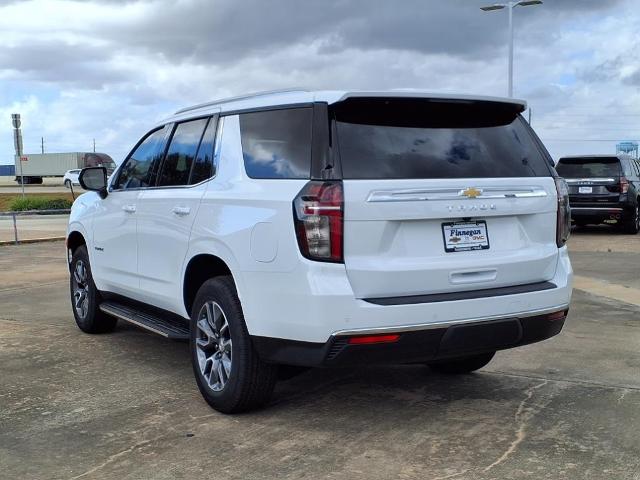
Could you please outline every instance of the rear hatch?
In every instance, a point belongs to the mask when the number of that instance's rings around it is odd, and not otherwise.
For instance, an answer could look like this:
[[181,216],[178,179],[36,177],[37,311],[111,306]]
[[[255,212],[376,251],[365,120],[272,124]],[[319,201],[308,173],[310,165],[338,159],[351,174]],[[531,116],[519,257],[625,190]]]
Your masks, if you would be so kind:
[[560,159],[556,168],[559,175],[563,177],[568,182],[571,207],[578,208],[597,208],[616,207],[620,199],[621,189],[620,185],[621,169],[620,160],[616,157],[573,157]]
[[554,276],[558,255],[556,240],[557,193],[548,156],[520,115],[522,105],[489,101],[455,101],[400,98],[352,98],[333,105],[334,133],[337,139],[344,189],[344,259],[348,277],[357,298],[380,298],[466,291],[529,284],[550,280]]

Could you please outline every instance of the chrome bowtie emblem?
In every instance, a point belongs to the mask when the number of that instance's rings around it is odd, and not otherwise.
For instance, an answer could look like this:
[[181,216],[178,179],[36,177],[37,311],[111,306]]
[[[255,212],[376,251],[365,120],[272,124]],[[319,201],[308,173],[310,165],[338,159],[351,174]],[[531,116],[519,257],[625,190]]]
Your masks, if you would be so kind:
[[464,196],[468,198],[476,198],[482,195],[482,189],[478,189],[474,187],[469,187],[459,192],[458,196]]

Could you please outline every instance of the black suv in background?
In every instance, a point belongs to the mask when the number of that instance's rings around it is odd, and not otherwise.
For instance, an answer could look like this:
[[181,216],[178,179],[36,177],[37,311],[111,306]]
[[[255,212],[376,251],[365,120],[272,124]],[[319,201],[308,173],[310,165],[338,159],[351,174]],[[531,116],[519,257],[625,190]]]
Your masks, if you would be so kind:
[[640,198],[640,161],[626,155],[591,155],[587,156],[573,156],[561,158],[556,166],[557,173],[565,179],[569,187],[571,213],[572,219],[577,226],[605,223],[619,226],[628,233],[637,234],[640,229],[640,216],[639,212]]

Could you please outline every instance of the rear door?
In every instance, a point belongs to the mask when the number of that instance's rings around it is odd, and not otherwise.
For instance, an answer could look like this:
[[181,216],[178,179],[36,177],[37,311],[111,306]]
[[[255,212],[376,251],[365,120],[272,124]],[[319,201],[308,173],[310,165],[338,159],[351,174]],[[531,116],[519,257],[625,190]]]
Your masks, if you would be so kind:
[[616,157],[586,157],[573,157],[560,159],[556,168],[559,175],[565,178],[569,187],[570,203],[573,208],[598,208],[619,207],[621,189],[620,184],[621,169],[620,160]]
[[554,277],[558,257],[556,238],[557,192],[548,159],[534,139],[528,126],[519,115],[520,105],[491,102],[434,102],[412,99],[354,99],[336,104],[333,109],[344,187],[345,207],[344,258],[349,279],[357,298],[393,297],[483,289],[543,282]]

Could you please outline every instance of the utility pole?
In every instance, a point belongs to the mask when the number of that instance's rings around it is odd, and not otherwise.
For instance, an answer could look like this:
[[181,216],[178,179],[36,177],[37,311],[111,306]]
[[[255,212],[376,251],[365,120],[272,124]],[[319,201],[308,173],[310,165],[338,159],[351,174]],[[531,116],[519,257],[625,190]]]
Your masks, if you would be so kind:
[[22,164],[22,160],[23,148],[21,130],[20,131],[21,123],[21,119],[20,114],[11,114],[13,128],[14,130],[14,144],[16,155],[18,160],[20,175],[20,179],[22,193],[22,197],[25,198],[24,184],[24,180]]
[[95,154],[96,150],[96,146],[95,137],[93,140],[93,151]]
[[529,108],[528,117],[528,121],[529,125],[531,125],[532,117],[532,110],[530,106]]
[[44,151],[44,137],[41,137],[41,152],[42,154],[46,153]]

